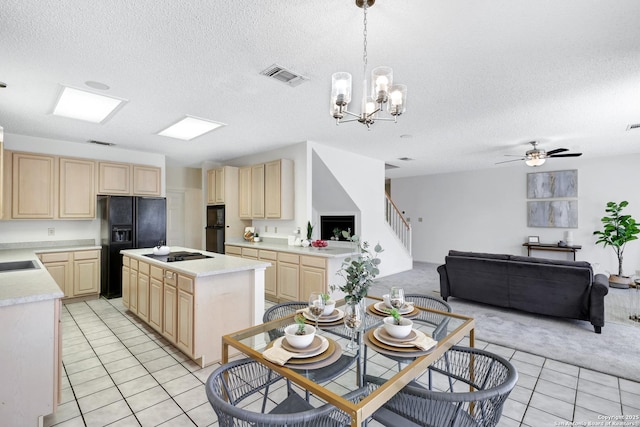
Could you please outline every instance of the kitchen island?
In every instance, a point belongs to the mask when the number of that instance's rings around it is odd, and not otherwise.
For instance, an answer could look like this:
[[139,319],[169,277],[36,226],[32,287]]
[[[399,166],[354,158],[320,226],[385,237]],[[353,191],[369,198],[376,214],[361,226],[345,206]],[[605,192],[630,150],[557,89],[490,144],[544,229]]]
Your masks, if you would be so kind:
[[196,252],[210,258],[181,260],[167,263],[167,257],[154,257],[152,248],[123,250],[122,303],[133,313],[202,367],[215,363],[221,359],[221,337],[226,334],[261,323],[264,310],[264,273],[270,262],[241,259],[220,254],[180,247],[172,247],[172,252]]

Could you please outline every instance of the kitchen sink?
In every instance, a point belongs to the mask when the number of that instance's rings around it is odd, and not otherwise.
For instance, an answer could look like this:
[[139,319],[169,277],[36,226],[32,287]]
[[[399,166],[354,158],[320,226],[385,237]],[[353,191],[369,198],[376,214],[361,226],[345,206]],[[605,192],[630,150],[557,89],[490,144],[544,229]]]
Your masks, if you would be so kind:
[[4,272],[16,271],[21,270],[36,269],[40,268],[38,264],[34,261],[30,260],[20,261],[0,262],[0,273]]

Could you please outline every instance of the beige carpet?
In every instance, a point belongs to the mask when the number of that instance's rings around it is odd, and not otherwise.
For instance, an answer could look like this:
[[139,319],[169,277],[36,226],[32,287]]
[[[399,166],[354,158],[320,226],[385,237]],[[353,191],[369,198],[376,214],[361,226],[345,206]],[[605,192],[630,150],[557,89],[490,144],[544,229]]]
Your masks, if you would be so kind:
[[[637,360],[640,349],[640,324],[629,320],[629,303],[631,291],[610,288],[609,293],[605,298],[605,324],[601,334],[595,334],[592,326],[589,322],[538,315],[476,303],[456,298],[450,298],[449,302],[455,312],[476,318],[476,338],[482,340],[553,359],[640,382],[640,365]],[[418,293],[439,296],[439,277],[435,264],[415,262],[413,270],[377,279],[371,289],[371,295],[380,295],[387,292],[391,286],[404,286],[406,293]]]

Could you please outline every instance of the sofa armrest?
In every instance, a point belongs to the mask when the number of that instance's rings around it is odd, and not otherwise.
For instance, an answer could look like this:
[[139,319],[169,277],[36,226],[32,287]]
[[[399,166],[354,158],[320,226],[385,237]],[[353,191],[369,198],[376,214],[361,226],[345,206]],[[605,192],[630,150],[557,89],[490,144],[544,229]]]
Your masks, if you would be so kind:
[[447,273],[446,268],[446,263],[437,267],[437,270],[440,276],[440,293],[442,298],[446,301],[450,294],[449,282]]
[[604,310],[604,298],[608,293],[608,279],[606,275],[602,274],[596,274],[590,290],[590,321],[596,330],[597,333],[604,324],[605,315]]

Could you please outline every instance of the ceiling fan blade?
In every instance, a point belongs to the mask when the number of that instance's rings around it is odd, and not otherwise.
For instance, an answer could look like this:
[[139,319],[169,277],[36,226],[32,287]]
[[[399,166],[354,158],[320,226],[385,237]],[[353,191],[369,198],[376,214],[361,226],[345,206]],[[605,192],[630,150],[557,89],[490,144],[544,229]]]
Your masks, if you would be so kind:
[[507,162],[521,161],[526,159],[524,158],[520,158],[518,159],[508,160],[500,162],[494,163],[496,164],[509,163]]
[[560,157],[578,157],[582,155],[582,153],[570,153],[566,154],[561,154],[547,155],[547,157],[551,157],[555,158]]
[[564,148],[560,148],[552,150],[545,152],[548,154],[546,155],[551,155],[563,152],[569,151],[568,149]]
[[522,155],[518,155],[504,154],[504,156],[513,157],[521,157],[522,159]]

